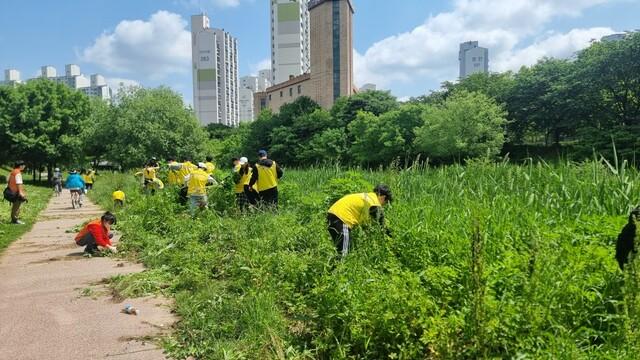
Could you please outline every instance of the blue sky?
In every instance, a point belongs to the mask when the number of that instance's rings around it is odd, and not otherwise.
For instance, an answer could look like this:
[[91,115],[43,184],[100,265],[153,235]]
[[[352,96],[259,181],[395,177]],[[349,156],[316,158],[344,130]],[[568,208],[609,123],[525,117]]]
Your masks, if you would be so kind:
[[[523,65],[530,65],[543,56],[567,57],[588,45],[590,39],[614,32],[640,28],[640,0],[454,0],[446,1],[408,0],[353,0],[356,8],[354,34],[356,81],[360,84],[372,82],[402,98],[420,95],[437,88],[442,81],[457,78],[457,48],[460,41],[476,40],[490,49],[490,70],[495,71],[517,69]],[[0,15],[0,69],[17,68],[24,79],[34,77],[42,65],[55,65],[59,73],[64,71],[64,63],[78,63],[85,74],[101,73],[113,82],[136,82],[146,86],[168,85],[184,95],[186,102],[192,102],[188,17],[203,10],[212,18],[212,26],[224,28],[238,38],[241,76],[254,72],[269,59],[269,0],[74,0],[56,1],[34,0],[3,0]]]

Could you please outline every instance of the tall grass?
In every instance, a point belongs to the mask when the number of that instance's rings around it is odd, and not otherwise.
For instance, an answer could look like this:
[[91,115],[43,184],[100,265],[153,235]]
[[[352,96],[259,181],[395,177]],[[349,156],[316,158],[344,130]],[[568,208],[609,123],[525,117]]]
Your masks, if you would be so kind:
[[624,287],[625,279],[613,258],[615,237],[626,221],[626,214],[637,202],[638,172],[624,164],[612,165],[603,161],[556,165],[528,162],[518,165],[480,162],[437,168],[416,165],[407,170],[361,171],[364,183],[388,183],[397,199],[385,212],[394,236],[390,239],[374,227],[355,230],[355,250],[343,261],[339,261],[325,227],[328,181],[348,174],[336,166],[287,171],[281,186],[281,207],[278,213],[237,213],[225,189],[212,191],[211,202],[216,211],[205,212],[192,220],[176,202],[176,192],[169,189],[154,197],[140,195],[137,183],[126,175],[105,176],[92,195],[107,206],[113,183],[124,183],[129,204],[118,213],[123,249],[139,258],[152,270],[141,275],[116,279],[118,288],[137,295],[159,291],[176,298],[176,310],[182,319],[174,335],[165,344],[174,357],[253,359],[359,358],[440,359],[488,358],[634,358],[640,350],[637,340],[638,288]]

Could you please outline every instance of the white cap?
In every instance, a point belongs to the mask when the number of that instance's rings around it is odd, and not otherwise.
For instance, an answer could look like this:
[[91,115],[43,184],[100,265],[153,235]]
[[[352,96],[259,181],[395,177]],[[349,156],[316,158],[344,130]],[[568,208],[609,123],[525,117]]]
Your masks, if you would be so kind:
[[202,162],[199,162],[198,164],[198,168],[205,169],[206,169],[206,165]]
[[54,171],[60,171],[60,169],[59,168],[55,168]]
[[244,164],[248,163],[248,159],[245,157],[241,157],[239,160],[240,165],[244,165]]

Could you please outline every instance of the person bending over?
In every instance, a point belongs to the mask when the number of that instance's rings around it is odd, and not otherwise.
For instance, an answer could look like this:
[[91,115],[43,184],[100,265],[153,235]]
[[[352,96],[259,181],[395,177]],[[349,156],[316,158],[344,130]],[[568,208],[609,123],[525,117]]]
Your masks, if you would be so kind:
[[385,185],[380,184],[375,187],[371,193],[359,193],[347,195],[343,197],[332,205],[328,211],[327,217],[328,225],[328,230],[333,240],[337,250],[343,257],[348,254],[350,246],[350,231],[355,227],[369,222],[374,218],[380,225],[384,226],[384,221],[383,206],[392,201],[392,194],[389,188]]
[[84,252],[86,257],[93,255],[101,248],[107,249],[115,253],[118,252],[116,248],[111,242],[112,235],[110,227],[116,223],[116,216],[109,212],[105,212],[100,219],[93,220],[86,224],[82,230],[75,236],[75,241],[78,246],[85,246]]

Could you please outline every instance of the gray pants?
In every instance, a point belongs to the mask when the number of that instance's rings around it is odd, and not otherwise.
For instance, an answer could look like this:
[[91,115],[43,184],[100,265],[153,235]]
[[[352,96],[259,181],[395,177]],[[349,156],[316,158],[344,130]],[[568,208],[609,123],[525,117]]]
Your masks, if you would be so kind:
[[22,204],[25,201],[21,200],[17,200],[12,203],[11,214],[11,221],[15,223],[16,222],[19,220],[20,209]]

